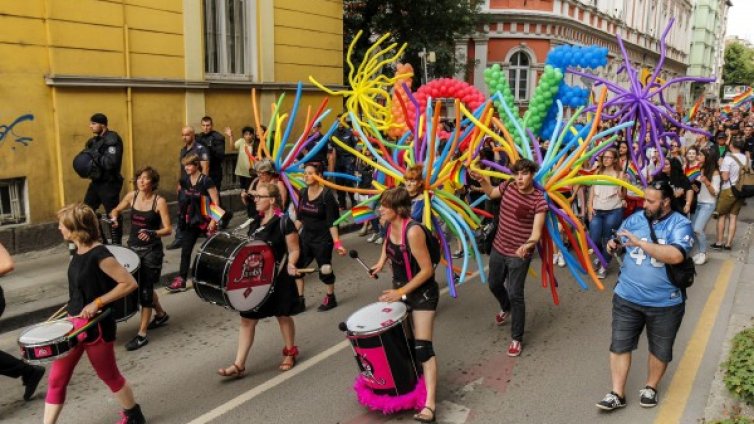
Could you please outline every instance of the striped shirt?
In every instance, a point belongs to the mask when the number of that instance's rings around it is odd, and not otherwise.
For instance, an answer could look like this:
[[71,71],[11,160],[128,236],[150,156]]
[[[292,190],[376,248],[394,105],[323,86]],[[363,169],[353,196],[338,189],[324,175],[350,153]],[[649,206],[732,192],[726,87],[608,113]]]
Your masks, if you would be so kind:
[[516,188],[515,183],[511,183],[509,187],[505,187],[506,183],[502,183],[498,188],[502,194],[498,222],[498,227],[492,247],[499,253],[508,256],[516,256],[516,250],[528,240],[531,235],[535,215],[547,211],[548,207],[542,191],[536,189],[528,194],[523,194]]

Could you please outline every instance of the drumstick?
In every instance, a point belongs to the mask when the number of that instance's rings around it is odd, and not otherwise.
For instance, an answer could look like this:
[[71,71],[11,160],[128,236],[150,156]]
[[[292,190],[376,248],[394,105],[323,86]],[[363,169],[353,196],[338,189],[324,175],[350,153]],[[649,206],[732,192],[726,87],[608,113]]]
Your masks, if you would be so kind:
[[296,271],[301,274],[312,273],[317,271],[317,269],[315,268],[298,268]]
[[111,313],[111,309],[107,309],[90,320],[87,324],[67,336],[70,340],[74,338],[83,332],[87,330]]
[[64,310],[67,306],[67,303],[66,303],[46,320],[45,322],[47,322],[52,321],[52,320],[57,318]]

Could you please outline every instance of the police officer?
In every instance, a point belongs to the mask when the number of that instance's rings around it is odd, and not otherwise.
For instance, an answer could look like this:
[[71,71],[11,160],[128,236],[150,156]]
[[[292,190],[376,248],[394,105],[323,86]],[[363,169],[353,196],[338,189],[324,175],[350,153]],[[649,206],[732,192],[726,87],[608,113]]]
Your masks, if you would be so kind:
[[[107,214],[118,205],[123,182],[121,171],[123,144],[121,137],[114,131],[108,129],[108,118],[103,113],[96,113],[91,116],[89,126],[94,136],[86,142],[85,150],[92,159],[92,166],[88,176],[91,180],[84,198],[84,203],[96,211],[102,204]],[[122,224],[112,229],[113,244],[122,244]]]
[[[356,167],[356,157],[338,144],[332,141],[332,139],[336,138],[350,147],[355,149],[357,140],[352,130],[348,126],[351,121],[341,115],[339,117],[339,125],[333,134],[331,140],[330,144],[333,148],[335,159],[335,172],[351,175],[355,175]],[[338,203],[341,209],[346,208],[346,194],[350,199],[352,208],[354,205],[354,197],[353,193],[347,193],[338,189],[337,193]],[[348,179],[336,177],[335,182],[341,186],[352,187],[355,185],[353,181]]]

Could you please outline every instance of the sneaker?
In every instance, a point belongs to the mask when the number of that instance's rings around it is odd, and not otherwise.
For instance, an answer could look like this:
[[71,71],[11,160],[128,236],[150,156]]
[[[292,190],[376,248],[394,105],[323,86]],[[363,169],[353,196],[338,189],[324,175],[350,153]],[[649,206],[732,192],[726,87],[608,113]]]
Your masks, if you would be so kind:
[[509,314],[506,312],[501,310],[500,312],[496,313],[495,318],[495,322],[497,326],[500,326],[504,324]]
[[374,243],[379,245],[383,244],[384,240],[383,237],[379,236],[374,241]]
[[721,244],[716,242],[717,243],[712,244],[710,247],[715,250],[721,250],[725,247]]
[[167,290],[172,293],[183,292],[187,290],[186,283],[184,279],[179,276],[176,276],[171,283],[171,284],[166,287]]
[[326,295],[322,303],[318,308],[318,311],[322,312],[324,311],[328,311],[336,307],[337,307],[337,302],[334,294],[332,295]]
[[724,245],[723,247],[722,245],[722,250],[724,250],[728,251],[732,250],[732,246],[728,245]]
[[566,264],[563,253],[561,252],[554,256],[556,256],[555,261],[557,265],[558,266],[562,268],[566,266]]
[[136,404],[134,407],[129,410],[122,410],[120,413],[120,420],[115,424],[146,424],[146,420],[140,408],[140,404]]
[[133,339],[126,343],[125,347],[127,351],[133,351],[139,349],[144,346],[149,342],[146,336],[141,336],[137,334]]
[[182,239],[176,238],[174,241],[167,245],[166,248],[167,250],[171,250],[180,249],[182,246]]
[[658,402],[658,396],[656,390],[650,386],[645,386],[645,388],[640,390],[640,406],[647,408],[652,408],[656,406]]
[[156,314],[155,315],[152,320],[148,325],[147,329],[152,330],[160,327],[166,324],[170,317],[167,313],[165,313],[161,316],[160,316]]
[[452,258],[457,259],[462,257],[463,255],[463,250],[459,250],[457,251],[452,253]]
[[607,270],[604,267],[600,266],[596,273],[598,278],[601,279],[605,279],[607,274]]
[[520,356],[522,348],[521,342],[513,339],[509,345],[507,352],[508,356],[512,357],[516,357]]
[[599,408],[607,411],[611,411],[616,409],[626,407],[626,401],[624,397],[620,397],[615,393],[611,391],[599,402],[595,405]]
[[700,252],[695,255],[694,254],[693,260],[696,265],[702,265],[706,263],[707,262],[707,258],[706,253]]
[[379,236],[379,234],[377,233],[373,233],[365,240],[370,243],[371,243],[375,241]]
[[31,369],[22,377],[22,381],[25,388],[23,398],[25,401],[29,401],[34,394],[42,378],[45,373],[45,368],[41,366],[36,366],[30,365]]

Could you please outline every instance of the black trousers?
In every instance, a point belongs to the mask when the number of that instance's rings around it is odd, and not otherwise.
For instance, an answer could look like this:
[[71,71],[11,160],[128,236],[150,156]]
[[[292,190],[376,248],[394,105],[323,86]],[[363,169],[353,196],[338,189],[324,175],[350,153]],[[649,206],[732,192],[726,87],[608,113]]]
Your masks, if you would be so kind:
[[[112,210],[117,206],[120,200],[119,197],[123,184],[122,180],[118,181],[91,181],[84,198],[84,203],[89,206],[95,211],[101,206],[104,206],[105,212],[109,215]],[[118,222],[118,228],[111,228],[113,244],[122,245],[123,230],[122,219],[119,215]]]
[[3,351],[0,351],[0,375],[2,375],[13,378],[19,378],[32,370],[32,367],[21,360]]
[[187,278],[189,273],[189,269],[191,265],[191,257],[195,243],[202,233],[202,230],[195,227],[188,227],[182,231],[183,237],[181,247],[181,258],[179,270],[179,274],[185,281]]

